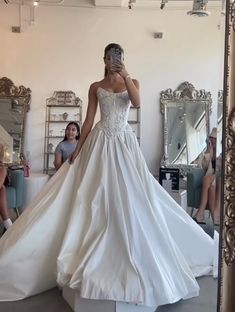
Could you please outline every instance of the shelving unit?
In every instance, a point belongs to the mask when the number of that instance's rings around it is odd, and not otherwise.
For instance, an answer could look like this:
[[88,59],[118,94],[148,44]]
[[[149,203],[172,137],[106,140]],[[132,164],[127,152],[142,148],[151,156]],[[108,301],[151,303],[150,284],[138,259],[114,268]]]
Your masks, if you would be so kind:
[[71,91],[54,91],[52,98],[47,99],[46,112],[45,129],[44,152],[44,173],[50,175],[54,175],[55,171],[53,163],[54,159],[54,152],[56,147],[59,142],[63,140],[65,132],[66,127],[69,122],[74,121],[78,123],[81,128],[82,121],[82,102],[80,98],[76,97],[75,93]]
[[137,139],[140,145],[140,137],[141,133],[140,128],[140,108],[137,108],[131,105],[128,120],[128,122],[132,128],[136,135]]

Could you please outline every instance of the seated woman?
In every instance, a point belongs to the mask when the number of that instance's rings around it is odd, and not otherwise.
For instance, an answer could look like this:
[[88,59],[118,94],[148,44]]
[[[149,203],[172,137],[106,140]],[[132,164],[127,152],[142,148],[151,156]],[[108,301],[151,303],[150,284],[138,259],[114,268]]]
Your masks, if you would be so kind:
[[80,129],[79,125],[75,122],[70,122],[67,126],[65,130],[65,134],[64,138],[57,146],[55,150],[55,154],[54,165],[57,171],[61,166],[68,158],[74,151],[77,145],[80,135]]
[[220,154],[216,159],[216,182],[215,201],[215,206],[214,210],[213,215],[214,224],[218,226],[220,222],[220,215],[221,197],[221,183],[222,183],[221,179],[222,161],[222,154]]
[[204,175],[202,184],[201,199],[200,204],[196,213],[193,218],[197,223],[201,224],[205,224],[204,213],[207,206],[208,205],[212,218],[213,222],[215,222],[215,202],[218,201],[218,197],[216,200],[216,193],[217,189],[216,184],[216,177],[215,173],[216,169],[216,153],[217,129],[214,127],[209,137],[207,146],[207,150],[198,157],[197,161],[199,165],[204,171]]
[[4,165],[3,164],[4,151],[4,147],[0,142],[0,215],[3,221],[4,229],[4,233],[12,224],[12,222],[10,218],[9,218],[7,202],[6,194],[6,190],[4,184],[7,175],[7,171]]

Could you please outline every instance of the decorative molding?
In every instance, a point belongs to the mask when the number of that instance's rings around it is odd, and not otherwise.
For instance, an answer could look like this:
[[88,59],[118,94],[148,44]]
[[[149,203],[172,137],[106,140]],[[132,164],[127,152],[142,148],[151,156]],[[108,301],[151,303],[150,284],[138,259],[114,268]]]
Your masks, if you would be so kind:
[[234,32],[235,30],[235,1],[233,1],[232,5],[231,3],[230,12],[231,22],[233,30]]
[[182,83],[181,83],[177,89],[173,91],[173,90],[169,88],[164,91],[160,92],[161,113],[164,114],[165,108],[165,101],[187,101],[191,100],[194,101],[200,101],[204,100],[209,102],[208,103],[209,110],[211,113],[212,102],[211,93],[204,90],[205,89],[196,90],[194,86],[190,83],[186,81]]
[[47,99],[47,104],[48,106],[61,105],[73,105],[82,106],[82,100],[78,97],[77,97],[73,91],[54,91],[53,96]]
[[21,98],[24,100],[25,106],[25,110],[26,112],[29,111],[30,107],[31,94],[31,90],[21,85],[19,87],[15,86],[11,79],[6,78],[8,77],[4,77],[0,79],[0,98]]
[[230,265],[235,262],[235,177],[235,117],[235,108],[233,108],[230,113],[228,117],[228,124],[226,136],[225,164],[225,168],[224,201],[224,259],[226,264]]
[[[234,35],[231,30],[235,31],[235,0],[230,5],[229,12],[229,16],[227,40],[227,51],[226,51],[228,59],[226,72],[227,73],[226,82],[226,95],[227,99],[226,104],[226,113],[225,144],[225,149],[224,154],[225,162],[224,185],[224,207],[223,240],[223,254],[225,263],[230,266],[235,264],[235,178],[234,180],[235,174],[235,109],[233,101],[231,97],[231,85],[232,70],[234,70],[234,65],[231,53],[231,48],[235,49],[232,38]],[[229,106],[231,107],[229,110]]]

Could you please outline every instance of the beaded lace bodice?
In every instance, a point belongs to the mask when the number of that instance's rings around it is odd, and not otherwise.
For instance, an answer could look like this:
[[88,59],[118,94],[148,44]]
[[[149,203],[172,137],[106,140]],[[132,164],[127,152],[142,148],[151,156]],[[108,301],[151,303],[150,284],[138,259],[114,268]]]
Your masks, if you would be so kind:
[[110,92],[100,87],[99,87],[97,91],[97,95],[98,97],[101,115],[101,120],[97,123],[96,127],[105,132],[106,135],[111,136],[115,135],[120,132],[127,131],[132,131],[132,130],[128,123],[128,115],[130,106],[130,102],[127,91],[116,93]]

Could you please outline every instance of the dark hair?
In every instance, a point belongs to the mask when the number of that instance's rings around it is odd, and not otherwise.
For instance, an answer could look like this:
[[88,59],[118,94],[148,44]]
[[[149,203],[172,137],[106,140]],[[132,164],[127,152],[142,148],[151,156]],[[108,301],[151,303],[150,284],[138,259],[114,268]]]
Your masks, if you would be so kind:
[[[124,50],[123,49],[119,44],[115,43],[111,43],[107,45],[104,50],[104,59],[105,59],[107,54],[112,48],[116,48],[120,50],[122,54],[124,54]],[[105,66],[105,71],[104,75],[106,78],[107,74],[107,70]]]
[[80,136],[80,127],[77,122],[72,121],[68,123],[65,130],[65,135],[63,140],[62,141],[62,142],[67,140],[66,133],[67,130],[70,125],[74,125],[76,127],[77,131],[76,141],[77,140],[79,140]]

